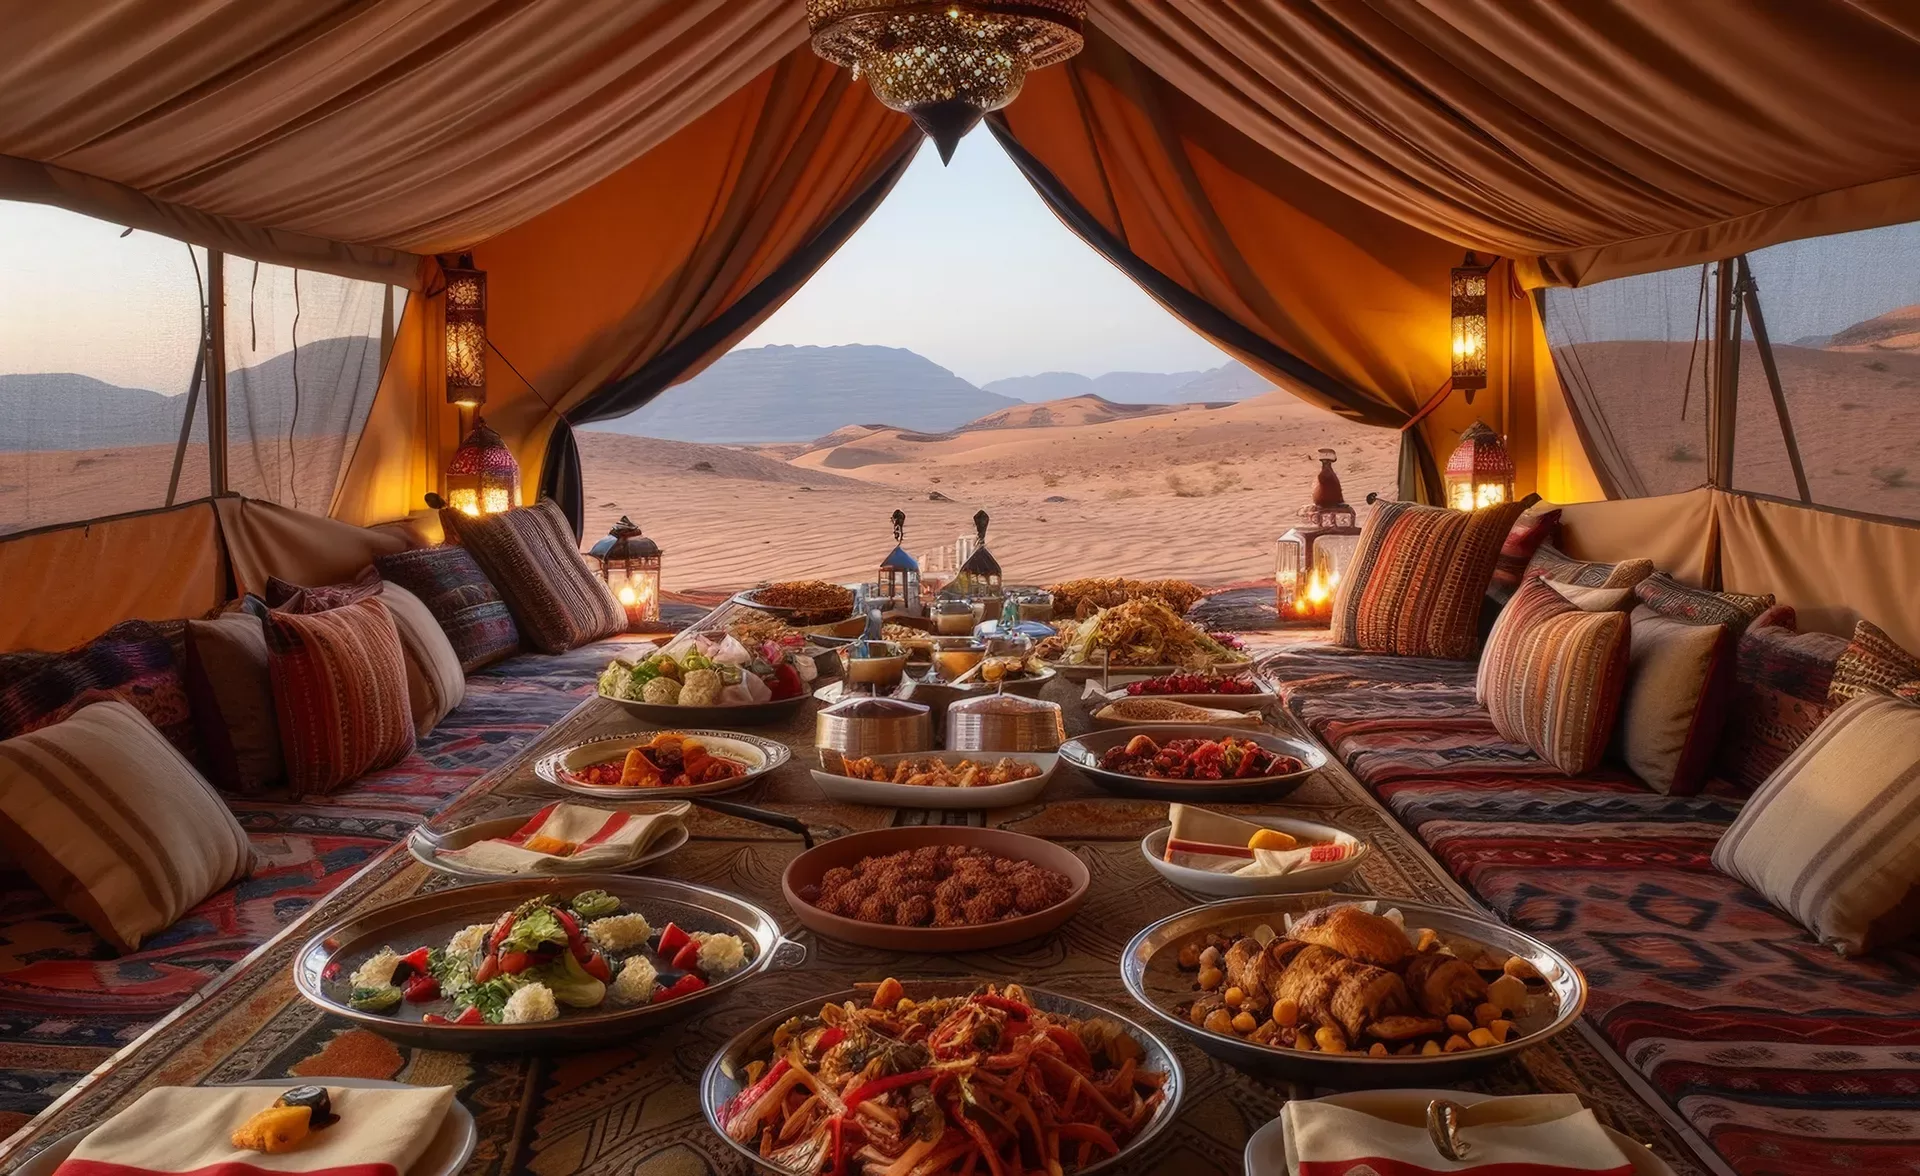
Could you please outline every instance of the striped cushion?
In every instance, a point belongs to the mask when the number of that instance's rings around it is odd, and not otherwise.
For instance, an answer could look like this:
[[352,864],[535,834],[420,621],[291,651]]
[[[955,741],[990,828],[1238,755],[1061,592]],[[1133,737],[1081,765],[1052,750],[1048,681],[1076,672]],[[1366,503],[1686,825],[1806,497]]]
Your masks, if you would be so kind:
[[507,604],[524,641],[541,652],[559,653],[624,631],[628,623],[625,612],[610,590],[588,567],[565,515],[553,501],[544,499],[533,506],[482,516],[469,516],[448,508],[440,513],[447,532],[472,554]]
[[1597,588],[1632,587],[1655,573],[1655,566],[1650,559],[1638,558],[1611,563],[1577,560],[1568,556],[1548,541],[1540,546],[1529,563],[1526,574],[1548,578],[1566,584]]
[[417,736],[426,736],[465,696],[465,677],[460,661],[439,623],[420,598],[401,586],[384,580],[371,564],[353,581],[321,587],[300,587],[271,576],[267,583],[267,601],[275,608],[288,613],[313,614],[376,596],[389,608],[405,655],[410,706]]
[[1333,643],[1368,651],[1406,656],[1470,659],[1479,647],[1479,614],[1503,541],[1525,507],[1518,501],[1466,512],[1402,502],[1387,502],[1376,508],[1363,527],[1352,562],[1337,594],[1332,621]]
[[1665,573],[1656,573],[1636,584],[1636,591],[1642,603],[1660,615],[1695,625],[1726,625],[1731,632],[1738,634],[1775,604],[1775,598],[1770,594],[1761,596],[1713,591],[1684,585]]
[[1488,635],[1500,612],[1518,589],[1538,548],[1558,534],[1562,512],[1559,507],[1541,508],[1536,495],[1530,495],[1523,502],[1531,504],[1523,515],[1515,521],[1504,540],[1481,608],[1480,629],[1483,640]]
[[388,608],[376,597],[315,614],[271,613],[266,622],[270,675],[290,786],[298,795],[323,794],[368,772],[398,761],[412,749],[415,737],[401,643]]
[[1480,662],[1475,695],[1504,739],[1529,746],[1546,761],[1571,776],[1592,770],[1601,760],[1614,727],[1627,674],[1630,640],[1630,620],[1622,609],[1633,600],[1630,589],[1586,589],[1536,577],[1529,579],[1502,613]]
[[1870,695],[1855,699],[1834,712],[1749,801],[1713,851],[1713,866],[1753,887],[1822,942],[1849,956],[1896,943],[1920,929],[1920,766],[1920,706],[1887,696]]
[[403,587],[420,599],[438,622],[465,673],[470,673],[520,652],[521,636],[503,599],[468,550],[456,545],[409,550],[377,557],[375,566],[385,581]]
[[1790,606],[1777,606],[1758,618],[1738,639],[1735,676],[1729,704],[1729,719],[1716,757],[1715,770],[1724,779],[1747,792],[1755,791],[1811,734],[1833,709],[1827,699],[1838,659],[1847,647],[1845,639],[1829,633],[1796,633],[1796,614]]
[[248,837],[211,787],[139,711],[118,700],[88,705],[60,723],[0,743],[0,846],[50,897],[122,952],[135,950],[149,936],[168,927],[197,904],[247,874],[253,862]]
[[1866,694],[1877,693],[1893,694],[1911,699],[1920,694],[1920,659],[1900,647],[1888,634],[1865,619],[1857,621],[1852,640],[1837,662],[1829,688],[1829,702],[1837,705]]

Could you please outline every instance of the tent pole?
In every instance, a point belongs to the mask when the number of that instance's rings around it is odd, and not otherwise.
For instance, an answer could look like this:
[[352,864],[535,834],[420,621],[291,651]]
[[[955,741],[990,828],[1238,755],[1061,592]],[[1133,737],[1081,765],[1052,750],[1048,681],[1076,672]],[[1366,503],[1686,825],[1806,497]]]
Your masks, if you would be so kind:
[[1734,293],[1734,262],[1731,258],[1719,261],[1716,269],[1714,373],[1709,406],[1710,484],[1719,489],[1727,490],[1732,488],[1737,412],[1737,371],[1741,325]]
[[1738,260],[1739,277],[1737,286],[1756,340],[1759,357],[1765,373],[1800,500],[1811,505],[1812,500],[1800,453],[1764,319],[1758,294],[1757,283],[1752,277],[1747,259],[1743,253]]
[[186,448],[195,416],[205,371],[208,349],[204,323],[203,334],[196,358],[196,364],[191,378],[189,392],[173,460],[165,504],[170,507],[175,503]]
[[218,496],[228,493],[228,440],[225,308],[224,252],[209,250],[209,265],[208,382],[208,433],[211,494]]

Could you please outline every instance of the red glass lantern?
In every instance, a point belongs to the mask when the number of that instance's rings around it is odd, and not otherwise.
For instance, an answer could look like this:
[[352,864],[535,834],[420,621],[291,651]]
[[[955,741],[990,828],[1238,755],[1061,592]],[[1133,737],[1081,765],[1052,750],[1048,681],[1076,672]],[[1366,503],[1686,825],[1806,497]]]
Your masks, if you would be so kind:
[[487,296],[485,272],[472,267],[472,254],[461,254],[457,266],[444,267],[446,283],[443,296],[445,345],[445,381],[447,401],[466,407],[477,407],[486,401]]
[[1360,530],[1355,510],[1345,502],[1343,487],[1332,467],[1338,456],[1331,448],[1322,448],[1316,457],[1321,464],[1310,504],[1299,510],[1299,523],[1279,538],[1276,549],[1275,602],[1281,623],[1318,626],[1328,623],[1337,586],[1357,547]]
[[1470,510],[1501,504],[1513,499],[1516,479],[1515,463],[1500,437],[1482,422],[1477,421],[1463,433],[1461,441],[1448,460],[1444,477],[1448,504],[1458,510]]
[[482,515],[502,512],[520,505],[520,470],[513,453],[500,436],[476,416],[473,427],[451,460],[446,472],[446,497],[449,505],[468,515]]

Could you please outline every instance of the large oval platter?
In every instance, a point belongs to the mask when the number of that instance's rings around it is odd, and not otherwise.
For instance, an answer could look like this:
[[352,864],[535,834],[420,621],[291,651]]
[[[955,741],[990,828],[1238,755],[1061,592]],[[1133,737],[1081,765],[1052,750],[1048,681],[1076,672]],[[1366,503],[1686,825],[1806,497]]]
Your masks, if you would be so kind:
[[583,768],[614,759],[623,759],[632,748],[642,746],[663,732],[649,731],[593,738],[547,754],[536,761],[534,768],[537,778],[564,791],[601,800],[644,800],[709,797],[742,789],[788,762],[792,752],[784,744],[757,736],[724,730],[674,728],[672,732],[704,742],[713,754],[747,766],[745,775],[698,786],[646,788],[596,785],[581,780],[572,774]]
[[1058,756],[1050,753],[955,752],[912,752],[872,756],[874,762],[890,768],[904,761],[936,759],[951,765],[966,759],[990,766],[1005,758],[1031,766],[1039,774],[1005,783],[962,788],[873,781],[820,768],[812,769],[813,778],[830,800],[876,806],[954,811],[994,809],[1030,803],[1043,793],[1053,774]]
[[[1123,796],[1164,801],[1233,803],[1273,800],[1287,795],[1328,762],[1325,750],[1308,741],[1245,728],[1201,725],[1154,724],[1092,731],[1060,745],[1060,760],[1077,768],[1102,789]],[[1218,781],[1169,779],[1141,776],[1101,768],[1100,759],[1110,748],[1123,747],[1136,735],[1147,735],[1160,745],[1179,739],[1194,738],[1217,740],[1232,738],[1250,741],[1271,752],[1291,756],[1304,765],[1298,770],[1270,775]]]
[[640,721],[666,728],[689,726],[721,727],[730,730],[739,727],[777,726],[789,723],[810,700],[811,696],[804,692],[789,698],[764,702],[703,706],[649,703],[636,700],[615,698],[602,694],[597,695],[601,700],[621,708]]
[[[1095,1173],[1125,1169],[1176,1118],[1185,1089],[1185,1076],[1178,1059],[1166,1043],[1129,1017],[1105,1007],[1043,989],[1023,986],[1023,995],[1033,1007],[1082,1020],[1099,1018],[1116,1024],[1143,1049],[1139,1068],[1166,1073],[1165,1096],[1136,1134],[1116,1153],[1084,1166],[1066,1168],[1067,1176],[1091,1176]],[[808,1176],[804,1170],[782,1166],[761,1156],[756,1148],[734,1141],[721,1126],[721,1110],[745,1088],[748,1063],[766,1058],[775,1031],[790,1019],[815,1017],[824,1004],[868,999],[872,993],[851,989],[827,994],[777,1011],[735,1036],[712,1059],[701,1078],[701,1102],[708,1124],[742,1156],[762,1169],[791,1176]],[[965,996],[985,987],[986,979],[903,980],[907,996],[920,1001],[946,996]]]
[[[352,915],[315,935],[296,953],[291,970],[299,994],[319,1009],[410,1046],[456,1052],[541,1052],[596,1047],[690,1014],[732,994],[772,967],[795,968],[805,961],[805,947],[782,936],[778,923],[760,907],[723,891],[680,881],[622,875],[581,875],[564,878],[510,879],[442,890]],[[384,946],[403,953],[418,946],[440,947],[470,924],[490,923],[527,900],[545,896],[566,900],[587,889],[604,890],[621,901],[621,911],[641,913],[657,932],[671,922],[685,930],[738,935],[746,945],[748,960],[739,970],[679,999],[654,1004],[616,1005],[611,1000],[593,1009],[564,1009],[559,1019],[530,1024],[435,1025],[421,1021],[424,1012],[450,1016],[458,1012],[447,1002],[401,1005],[392,1015],[353,1009],[347,1002],[353,972]]]

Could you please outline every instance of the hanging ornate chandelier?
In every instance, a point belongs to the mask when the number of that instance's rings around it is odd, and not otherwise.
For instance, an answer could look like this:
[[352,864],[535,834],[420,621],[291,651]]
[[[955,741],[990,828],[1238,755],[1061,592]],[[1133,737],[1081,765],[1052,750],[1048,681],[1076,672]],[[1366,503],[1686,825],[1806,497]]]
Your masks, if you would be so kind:
[[1085,0],[806,0],[813,49],[824,58],[866,77],[876,97],[887,107],[906,113],[937,145],[943,162],[949,161],[959,140],[988,112],[1004,107],[1018,95],[1028,72],[1069,59],[1082,49]]

